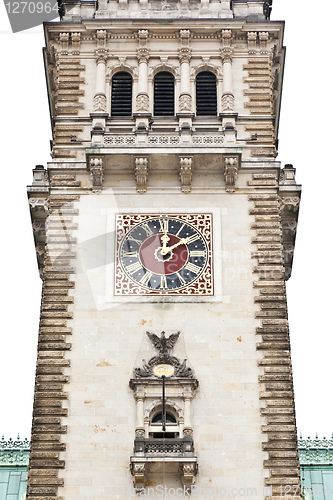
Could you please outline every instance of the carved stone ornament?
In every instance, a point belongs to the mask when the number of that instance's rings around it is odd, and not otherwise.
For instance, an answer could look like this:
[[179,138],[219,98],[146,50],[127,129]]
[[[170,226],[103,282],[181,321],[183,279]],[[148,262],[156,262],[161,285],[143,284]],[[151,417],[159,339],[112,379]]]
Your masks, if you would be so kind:
[[248,50],[250,54],[256,52],[257,34],[257,32],[249,32],[247,33],[248,43]]
[[139,93],[136,98],[136,106],[137,112],[141,112],[148,113],[149,111],[149,97],[147,93],[142,93],[144,92],[140,93]]
[[69,38],[69,33],[60,33],[59,36],[61,47],[60,53],[63,55],[67,55],[68,54]]
[[141,493],[144,489],[147,482],[147,475],[149,464],[146,462],[141,463],[135,462],[137,463],[131,463],[131,473],[133,477],[133,483],[137,494],[140,495]]
[[178,49],[178,55],[180,63],[180,64],[185,63],[190,63],[190,62],[192,51],[190,48],[186,47],[181,47],[183,48]]
[[149,54],[150,52],[148,48],[144,47],[141,47],[137,49],[137,57],[139,64],[143,62],[146,63],[148,63],[149,58]]
[[94,111],[97,112],[106,112],[106,97],[104,93],[100,92],[98,93],[96,93],[94,97]]
[[238,156],[224,156],[223,159],[223,163],[224,177],[226,185],[226,192],[231,193],[235,192],[236,188],[235,184],[237,177],[239,164],[239,160]]
[[107,35],[106,30],[97,30],[96,34],[97,46],[98,50],[100,48],[106,48],[106,43]]
[[73,55],[77,55],[81,52],[80,51],[81,33],[71,33],[72,49],[72,51]]
[[267,47],[267,43],[269,39],[269,33],[267,32],[259,32],[259,38],[260,52],[264,54],[265,54],[268,52]]
[[181,478],[182,483],[185,488],[188,489],[194,484],[195,480],[195,476],[197,475],[197,471],[198,467],[196,462],[192,462],[194,463],[184,463],[180,464]]
[[103,178],[103,159],[101,158],[90,158],[90,173],[91,177],[92,185],[95,190],[99,190],[102,188]]
[[156,350],[158,350],[158,355],[151,358],[148,362],[144,361],[143,367],[134,369],[134,377],[137,378],[157,377],[154,372],[154,367],[159,364],[171,364],[174,368],[174,374],[169,378],[176,377],[194,378],[194,374],[191,368],[186,367],[186,359],[181,361],[170,353],[175,344],[178,339],[180,332],[173,334],[166,338],[164,330],[161,333],[161,337],[159,337],[155,334],[147,331],[146,333]]
[[187,193],[191,192],[192,169],[193,161],[193,157],[180,157],[180,167],[179,172],[181,183],[181,189],[183,193]]
[[192,109],[192,97],[190,94],[186,93],[182,93],[179,97],[179,108],[180,112],[187,112],[191,113]]
[[148,180],[148,157],[135,157],[135,167],[134,165],[135,170],[135,174],[137,186],[137,192],[142,194],[146,192],[147,188]]
[[222,100],[222,112],[233,112],[234,110],[234,95],[231,93],[224,93],[221,100]]
[[106,48],[97,48],[95,51],[95,59],[97,64],[102,63],[106,64],[108,57],[108,52]]

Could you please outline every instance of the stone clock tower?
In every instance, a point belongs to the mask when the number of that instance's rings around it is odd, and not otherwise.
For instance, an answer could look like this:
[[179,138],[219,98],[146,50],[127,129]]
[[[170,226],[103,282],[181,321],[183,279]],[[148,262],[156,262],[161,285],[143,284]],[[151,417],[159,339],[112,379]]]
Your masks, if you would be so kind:
[[51,163],[36,167],[28,191],[39,268],[43,284],[27,499],[32,500],[111,500],[143,496],[161,498],[185,497],[237,499],[243,497],[276,500],[300,497],[300,485],[285,284],[291,271],[300,195],[293,166],[276,162],[280,103],[284,63],[283,22],[269,21],[272,0],[108,0],[69,0],[60,4],[60,22],[45,24],[46,47],[44,52],[53,134]]

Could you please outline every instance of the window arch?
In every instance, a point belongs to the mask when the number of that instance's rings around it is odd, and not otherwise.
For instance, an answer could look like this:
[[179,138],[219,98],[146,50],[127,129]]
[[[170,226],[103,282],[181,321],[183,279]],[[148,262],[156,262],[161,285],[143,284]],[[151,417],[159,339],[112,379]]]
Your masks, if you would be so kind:
[[124,71],[121,71],[114,74],[112,78],[111,95],[111,116],[132,116],[132,77],[129,73]]
[[196,81],[196,112],[197,116],[207,115],[212,116],[217,116],[217,88],[216,75],[210,71],[203,71],[197,74]]
[[171,72],[163,71],[156,74],[154,80],[154,116],[174,116],[174,77]]

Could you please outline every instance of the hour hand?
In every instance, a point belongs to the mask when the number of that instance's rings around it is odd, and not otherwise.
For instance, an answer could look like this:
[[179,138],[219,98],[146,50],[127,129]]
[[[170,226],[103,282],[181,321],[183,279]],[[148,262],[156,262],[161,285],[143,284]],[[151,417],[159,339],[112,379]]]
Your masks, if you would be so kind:
[[171,251],[175,248],[183,244],[186,244],[189,238],[181,238],[178,242],[170,247],[166,247],[161,250],[162,255],[165,255]]

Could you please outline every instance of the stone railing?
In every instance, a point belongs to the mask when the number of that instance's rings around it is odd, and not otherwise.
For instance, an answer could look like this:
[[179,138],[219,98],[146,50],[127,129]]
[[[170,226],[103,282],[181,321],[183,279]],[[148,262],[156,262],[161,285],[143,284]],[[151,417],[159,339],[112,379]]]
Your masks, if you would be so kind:
[[153,454],[154,456],[159,455],[169,455],[173,456],[176,454],[179,456],[193,456],[194,451],[193,438],[189,435],[187,435],[183,438],[150,438],[136,437],[134,443],[134,454]]
[[210,147],[214,146],[219,147],[223,146],[224,142],[224,136],[218,132],[198,133],[194,132],[190,134],[185,135],[174,132],[175,133],[160,133],[138,134],[119,134],[107,133],[105,134],[103,143],[104,147],[130,147],[138,145],[152,147],[180,147],[184,146],[203,147]]

